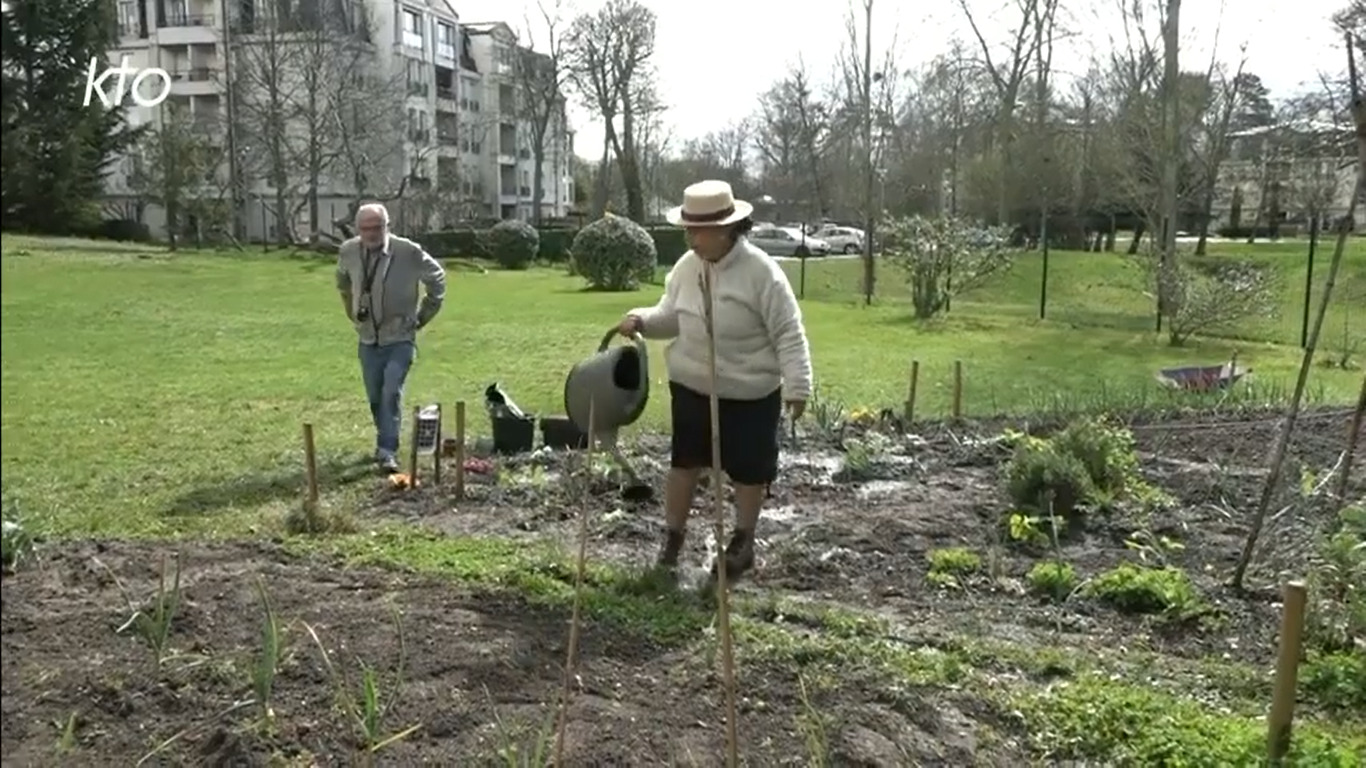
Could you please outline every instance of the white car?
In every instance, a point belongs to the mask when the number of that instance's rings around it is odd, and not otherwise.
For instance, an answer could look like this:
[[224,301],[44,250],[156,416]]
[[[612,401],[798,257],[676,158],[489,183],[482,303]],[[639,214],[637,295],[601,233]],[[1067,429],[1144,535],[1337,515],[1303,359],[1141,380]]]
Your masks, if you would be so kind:
[[800,229],[760,225],[754,228],[748,236],[751,243],[772,256],[777,257],[797,256],[800,249],[804,246],[810,256],[824,256],[831,253],[831,246],[821,239],[811,236],[804,236]]
[[832,251],[848,254],[860,253],[864,250],[865,234],[862,230],[849,227],[826,225],[815,232],[815,236],[828,244]]

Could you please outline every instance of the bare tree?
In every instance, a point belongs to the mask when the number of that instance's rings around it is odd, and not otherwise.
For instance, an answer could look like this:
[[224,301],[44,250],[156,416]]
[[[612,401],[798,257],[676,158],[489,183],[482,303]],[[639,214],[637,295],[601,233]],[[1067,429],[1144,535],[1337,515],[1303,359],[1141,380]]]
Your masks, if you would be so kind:
[[277,226],[276,241],[284,245],[293,240],[289,218],[299,189],[299,175],[294,164],[295,154],[289,144],[302,86],[300,75],[302,51],[294,38],[294,21],[284,4],[268,3],[256,6],[253,17],[234,21],[241,26],[234,34],[231,53],[233,78],[227,86],[233,90],[235,132],[241,156],[255,161],[244,173],[264,179],[272,192],[273,202],[268,205],[263,197],[262,203],[273,210]]
[[[603,171],[609,150],[616,158],[626,190],[628,213],[633,220],[642,221],[645,216],[638,150],[637,121],[642,115],[641,105],[651,101],[650,62],[654,49],[655,13],[634,0],[609,0],[598,12],[576,17],[565,36],[563,52],[570,80],[587,103],[604,121]],[[606,173],[600,173],[596,213],[600,214],[606,198]],[[618,116],[622,119],[619,129],[615,123]]]
[[[1013,6],[1018,18],[1009,25],[1012,30],[1003,55],[996,45],[988,42],[966,0],[958,1],[979,46],[981,57],[980,66],[990,79],[996,93],[995,128],[992,143],[998,164],[996,221],[1004,225],[1009,219],[1009,191],[1011,183],[1008,173],[1013,161],[1014,138],[1016,134],[1015,117],[1022,90],[1033,67],[1039,66],[1041,47],[1052,40],[1059,0],[1014,0]],[[1048,73],[1039,73],[1045,80]]]
[[1199,234],[1195,254],[1203,257],[1207,251],[1207,241],[1220,170],[1229,157],[1231,141],[1229,136],[1233,118],[1237,113],[1242,101],[1239,85],[1246,60],[1245,53],[1232,76],[1223,75],[1212,61],[1208,76],[1215,100],[1214,109],[1208,110],[1202,124],[1201,148],[1197,155],[1202,177],[1200,184],[1202,198],[1200,202]]
[[187,223],[186,218],[198,218],[195,201],[209,190],[225,158],[223,150],[215,141],[215,134],[193,120],[188,112],[175,101],[166,101],[161,108],[161,122],[155,129],[143,135],[139,146],[135,148],[137,161],[129,178],[129,186],[145,200],[159,204],[165,212],[167,233],[171,250],[175,250]]
[[[357,32],[353,40],[334,46],[330,69],[333,74],[326,79],[325,108],[332,121],[331,134],[334,138],[336,155],[332,166],[333,174],[344,179],[352,197],[346,217],[332,223],[348,237],[359,205],[369,200],[388,202],[401,198],[408,189],[412,160],[402,138],[413,139],[414,126],[409,126],[404,107],[408,89],[406,71],[392,72],[383,67],[373,47],[365,42],[372,39],[376,26],[371,9],[367,6],[356,22]],[[424,161],[432,146],[429,136],[417,161]]]
[[534,159],[533,181],[534,221],[539,227],[542,220],[544,193],[544,169],[547,137],[553,129],[562,128],[566,123],[564,94],[567,74],[563,59],[564,38],[559,33],[562,20],[560,0],[556,0],[550,8],[538,1],[537,6],[546,28],[546,43],[544,51],[537,51],[531,33],[531,23],[527,21],[528,46],[519,50],[515,75],[516,92],[515,97],[517,112],[530,128],[531,151]]
[[[829,186],[825,177],[825,161],[830,138],[831,112],[828,104],[816,98],[804,63],[799,61],[782,80],[772,86],[761,98],[753,142],[765,169],[766,181],[790,203],[801,197],[805,214],[814,213],[823,218],[830,214]],[[810,189],[809,195],[800,194],[801,189]]]

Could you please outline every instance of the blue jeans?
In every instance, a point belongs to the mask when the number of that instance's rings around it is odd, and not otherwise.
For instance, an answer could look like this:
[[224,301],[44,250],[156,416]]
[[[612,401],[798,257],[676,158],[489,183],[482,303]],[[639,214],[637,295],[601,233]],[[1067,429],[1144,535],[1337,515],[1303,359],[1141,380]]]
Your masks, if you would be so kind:
[[359,344],[358,354],[364,383],[377,435],[376,445],[379,452],[393,457],[398,454],[402,419],[402,398],[405,381],[416,355],[416,345],[410,341],[383,345]]

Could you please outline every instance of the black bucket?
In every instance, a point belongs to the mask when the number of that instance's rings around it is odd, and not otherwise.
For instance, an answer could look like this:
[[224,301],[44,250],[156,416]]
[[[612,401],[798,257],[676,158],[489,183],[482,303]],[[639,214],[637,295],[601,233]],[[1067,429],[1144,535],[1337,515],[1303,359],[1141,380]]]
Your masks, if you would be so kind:
[[534,447],[536,422],[529,418],[518,418],[510,416],[495,416],[491,418],[494,450],[498,454],[508,455],[525,453],[530,452]]
[[553,449],[585,450],[588,446],[588,436],[581,430],[566,416],[553,416],[540,419],[539,426],[541,431],[543,445]]

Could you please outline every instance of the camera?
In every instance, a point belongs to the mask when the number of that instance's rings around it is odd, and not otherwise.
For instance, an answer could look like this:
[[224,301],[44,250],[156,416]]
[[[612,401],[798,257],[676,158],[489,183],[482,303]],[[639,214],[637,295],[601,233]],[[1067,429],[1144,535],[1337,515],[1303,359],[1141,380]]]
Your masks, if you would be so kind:
[[356,313],[356,319],[360,322],[365,322],[369,320],[371,316],[370,299],[370,295],[367,293],[361,295]]

